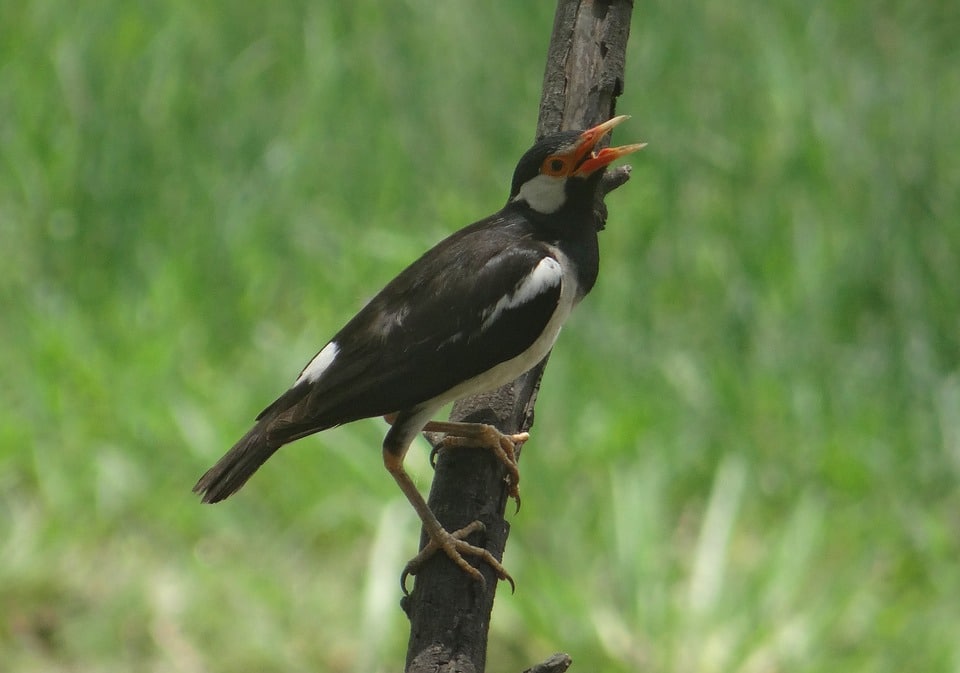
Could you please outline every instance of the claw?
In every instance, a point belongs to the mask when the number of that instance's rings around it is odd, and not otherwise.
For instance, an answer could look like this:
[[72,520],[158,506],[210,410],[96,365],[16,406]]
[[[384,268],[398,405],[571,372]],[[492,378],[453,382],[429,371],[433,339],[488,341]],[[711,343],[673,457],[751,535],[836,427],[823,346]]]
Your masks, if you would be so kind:
[[[464,555],[474,556],[491,566],[498,578],[510,582],[511,591],[515,591],[515,582],[503,566],[488,550],[464,541],[470,534],[484,530],[483,522],[476,521],[452,533],[444,529],[403,467],[403,459],[409,447],[410,437],[403,436],[398,429],[403,430],[405,418],[402,413],[398,415],[387,414],[384,419],[393,426],[383,441],[383,463],[416,511],[429,538],[429,542],[405,567],[400,577],[401,587],[405,595],[409,595],[406,585],[407,577],[418,573],[424,562],[440,549],[462,570],[485,586],[484,578],[478,569],[465,560]],[[519,510],[519,493],[516,486],[519,480],[516,458],[516,444],[529,438],[526,433],[505,435],[491,425],[471,423],[431,421],[418,429],[427,432],[441,432],[447,434],[440,446],[461,445],[490,448],[507,467],[510,486],[509,494],[516,499]]]
[[439,445],[435,446],[431,453],[431,465],[435,467],[435,460],[440,451],[449,447],[489,448],[507,470],[507,479],[509,486],[508,495],[517,503],[515,512],[519,512],[521,502],[518,485],[520,478],[517,456],[517,445],[527,441],[530,436],[527,432],[506,434],[491,425],[467,423],[433,421],[427,424],[425,430],[447,433]]
[[515,582],[503,566],[487,549],[473,545],[464,539],[475,532],[484,532],[485,526],[479,519],[465,527],[451,533],[441,529],[416,556],[407,563],[400,577],[401,587],[405,595],[410,595],[406,585],[407,578],[418,573],[425,562],[437,552],[442,549],[453,562],[465,572],[480,583],[482,591],[486,589],[486,582],[479,570],[467,562],[463,555],[477,556],[493,568],[499,579],[508,581],[511,587],[511,593],[515,592]]

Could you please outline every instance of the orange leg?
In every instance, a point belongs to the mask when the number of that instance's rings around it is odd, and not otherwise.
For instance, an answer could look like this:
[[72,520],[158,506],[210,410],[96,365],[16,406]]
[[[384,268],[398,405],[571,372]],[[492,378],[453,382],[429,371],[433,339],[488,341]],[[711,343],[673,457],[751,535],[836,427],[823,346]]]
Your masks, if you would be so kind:
[[[517,445],[527,441],[530,435],[526,432],[508,435],[489,424],[446,421],[429,421],[421,431],[443,433],[447,435],[438,446],[434,448],[431,454],[431,464],[434,465],[436,453],[443,448],[465,447],[472,448],[489,448],[507,469],[510,486],[509,496],[516,502],[516,511],[519,511],[521,502],[518,485],[520,478],[516,452]],[[384,420],[391,426],[397,421],[398,413],[384,415]]]
[[507,478],[510,485],[509,495],[516,501],[516,511],[519,511],[521,501],[518,487],[520,476],[516,453],[517,445],[530,439],[527,432],[509,435],[503,433],[490,424],[443,421],[431,421],[424,426],[423,431],[443,433],[447,434],[442,443],[442,448],[453,447],[489,448],[502,464],[506,466],[508,473]]
[[442,527],[403,467],[403,460],[410,443],[423,426],[409,418],[394,415],[386,418],[393,426],[384,441],[383,456],[385,466],[417,513],[429,538],[428,544],[406,565],[401,576],[401,585],[406,593],[405,581],[408,575],[416,575],[424,562],[441,549],[456,565],[473,578],[483,583],[483,575],[465,559],[463,555],[476,556],[493,568],[499,579],[508,581],[514,587],[513,579],[502,565],[488,550],[466,542],[465,538],[475,532],[484,530],[483,522],[477,521],[451,533]]
[[464,559],[463,555],[477,556],[493,568],[499,578],[507,581],[514,587],[513,579],[497,559],[486,549],[469,544],[464,538],[475,532],[483,530],[484,526],[481,521],[475,521],[467,526],[451,533],[442,527],[402,466],[402,459],[397,460],[391,452],[384,450],[384,458],[386,466],[417,513],[430,540],[426,546],[404,568],[401,578],[401,585],[407,594],[405,582],[408,575],[416,575],[424,562],[440,549],[462,570],[481,583],[485,581],[481,573]]

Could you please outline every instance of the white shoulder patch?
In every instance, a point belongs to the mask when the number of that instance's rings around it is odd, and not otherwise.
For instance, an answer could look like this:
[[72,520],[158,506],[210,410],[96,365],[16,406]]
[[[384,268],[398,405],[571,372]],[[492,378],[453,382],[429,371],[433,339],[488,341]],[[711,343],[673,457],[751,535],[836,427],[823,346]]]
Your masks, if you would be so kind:
[[566,199],[565,186],[566,178],[551,176],[543,174],[539,174],[522,185],[514,200],[523,200],[534,210],[543,214],[551,214],[559,210],[563,205]]
[[547,290],[561,284],[562,280],[562,268],[560,262],[551,257],[544,257],[529,274],[522,279],[511,293],[503,297],[492,307],[484,311],[481,330],[487,329],[506,310],[510,310],[530,301]]
[[331,341],[314,357],[301,373],[297,379],[294,385],[298,384],[305,380],[309,382],[315,382],[321,377],[323,373],[334,361],[339,351],[339,347],[335,342]]

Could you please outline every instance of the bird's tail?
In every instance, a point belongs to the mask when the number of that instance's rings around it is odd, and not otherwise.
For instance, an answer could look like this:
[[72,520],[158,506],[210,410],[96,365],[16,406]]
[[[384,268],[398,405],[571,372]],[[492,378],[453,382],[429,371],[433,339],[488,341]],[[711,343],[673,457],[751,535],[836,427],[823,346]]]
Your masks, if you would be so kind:
[[266,419],[260,421],[229,450],[221,459],[202,476],[194,487],[193,492],[201,495],[203,503],[213,503],[223,500],[241,488],[253,474],[284,442],[275,440],[270,442],[267,431],[269,424]]

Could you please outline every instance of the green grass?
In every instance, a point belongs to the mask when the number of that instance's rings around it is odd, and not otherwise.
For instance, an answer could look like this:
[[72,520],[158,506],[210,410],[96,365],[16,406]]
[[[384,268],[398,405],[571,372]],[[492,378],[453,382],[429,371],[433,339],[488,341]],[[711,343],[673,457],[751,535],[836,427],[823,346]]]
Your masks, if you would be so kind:
[[[0,372],[0,669],[7,671],[398,671],[407,640],[396,578],[417,544],[417,522],[380,463],[381,422],[369,421],[326,433],[280,452],[235,500],[201,508],[189,489],[365,298],[442,235],[500,207],[515,162],[532,138],[552,11],[548,3],[56,3],[40,0],[0,9]],[[505,561],[520,586],[497,598],[489,670],[518,671],[560,649],[572,653],[577,671],[959,671],[960,625],[960,161],[960,75],[955,44],[960,12],[952,2],[735,3],[637,3],[632,31],[619,142],[647,140],[629,184],[611,196],[600,283],[564,331],[545,378],[533,440],[524,454],[524,508],[515,518]],[[424,491],[431,477],[422,446],[408,461]]]

